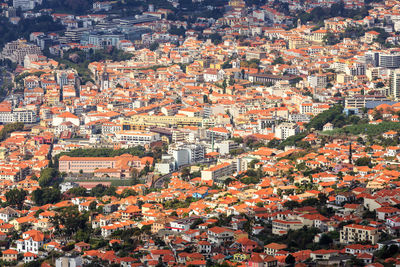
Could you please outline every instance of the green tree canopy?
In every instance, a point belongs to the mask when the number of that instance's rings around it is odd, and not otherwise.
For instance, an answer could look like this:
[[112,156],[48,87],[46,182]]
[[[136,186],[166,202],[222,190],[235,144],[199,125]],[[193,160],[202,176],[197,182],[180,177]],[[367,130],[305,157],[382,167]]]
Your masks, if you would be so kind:
[[32,194],[32,200],[37,204],[35,205],[41,206],[47,204],[53,204],[59,202],[61,199],[61,193],[59,189],[51,187],[46,187],[48,188],[40,188],[35,190]]
[[5,196],[7,200],[7,203],[10,205],[18,207],[18,209],[22,209],[27,193],[26,190],[14,188],[16,189],[12,189],[6,192]]

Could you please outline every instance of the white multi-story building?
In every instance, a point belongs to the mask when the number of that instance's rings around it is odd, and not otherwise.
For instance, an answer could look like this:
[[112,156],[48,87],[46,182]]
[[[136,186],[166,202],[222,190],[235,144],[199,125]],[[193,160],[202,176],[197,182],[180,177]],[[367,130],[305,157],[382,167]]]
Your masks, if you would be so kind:
[[174,147],[169,148],[169,155],[170,153],[173,157],[175,161],[177,167],[179,167],[183,165],[190,164],[196,162],[198,162],[204,159],[205,151],[205,149],[203,145],[197,144],[190,144],[192,145],[185,144],[179,144]]
[[289,137],[297,134],[300,133],[300,129],[298,125],[295,123],[291,123],[286,122],[279,124],[275,129],[275,137],[276,137],[283,140]]
[[22,11],[25,11],[34,9],[37,4],[41,4],[43,2],[40,0],[13,0],[13,7],[17,9],[20,8],[21,8]]
[[395,69],[397,70],[392,70],[390,73],[390,84],[389,89],[387,93],[387,95],[391,97],[398,98],[400,97],[400,69]]
[[208,239],[209,242],[212,243],[219,245],[220,245],[225,242],[233,240],[234,236],[234,231],[230,229],[221,227],[214,226],[216,227],[209,228],[207,233]]
[[17,240],[17,251],[20,252],[30,252],[36,254],[38,254],[39,250],[44,244],[44,234],[41,232],[37,230],[29,230],[31,231],[24,232],[22,236],[22,239]]
[[158,133],[139,131],[122,131],[115,133],[116,140],[119,142],[124,143],[130,145],[144,145],[153,143],[161,140],[160,136]]
[[12,109],[10,106],[3,106],[1,107],[0,108],[0,123],[12,123],[16,122],[29,123],[36,123],[39,119],[35,111],[29,109],[23,108]]
[[82,261],[82,257],[80,256],[76,256],[78,257],[61,257],[56,259],[56,267],[82,267],[83,265]]
[[327,81],[327,76],[322,74],[315,74],[317,75],[312,75],[307,78],[309,83],[311,87],[316,88],[324,88],[326,87],[328,82]]

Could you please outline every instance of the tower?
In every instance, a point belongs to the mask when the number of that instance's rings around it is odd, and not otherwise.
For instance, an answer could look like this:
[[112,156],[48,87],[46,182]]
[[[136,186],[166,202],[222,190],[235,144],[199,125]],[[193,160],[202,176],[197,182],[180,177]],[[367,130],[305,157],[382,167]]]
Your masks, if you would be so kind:
[[301,28],[302,26],[301,20],[300,17],[297,21],[297,28]]
[[109,88],[109,75],[107,71],[107,63],[105,63],[103,70],[103,72],[101,78],[101,91],[105,90],[105,89]]

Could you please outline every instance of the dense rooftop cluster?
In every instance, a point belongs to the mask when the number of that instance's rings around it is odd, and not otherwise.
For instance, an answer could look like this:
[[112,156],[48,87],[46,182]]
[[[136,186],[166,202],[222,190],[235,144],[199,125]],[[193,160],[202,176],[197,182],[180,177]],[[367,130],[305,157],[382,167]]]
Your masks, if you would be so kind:
[[339,266],[400,266],[400,46],[400,1],[265,1],[261,0],[199,1],[65,1],[15,0],[1,2],[0,31],[0,234],[1,266],[239,266],[257,267],[334,265]]

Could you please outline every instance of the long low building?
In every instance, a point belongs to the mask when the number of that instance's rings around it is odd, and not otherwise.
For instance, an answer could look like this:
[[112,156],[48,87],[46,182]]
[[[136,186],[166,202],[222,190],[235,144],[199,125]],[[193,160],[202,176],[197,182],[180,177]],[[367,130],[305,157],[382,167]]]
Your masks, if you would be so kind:
[[291,84],[295,83],[299,77],[294,75],[277,75],[262,73],[256,73],[254,74],[250,74],[248,75],[248,79],[250,82],[259,83],[265,84],[270,83],[274,84],[279,81],[287,81]]
[[[113,157],[79,157],[61,156],[59,160],[59,171],[67,173],[101,173],[105,176],[114,177],[124,177],[128,176],[133,168],[140,170],[144,168],[147,164],[152,165],[154,160],[152,157],[145,157],[141,158],[127,154],[122,154],[124,155]],[[116,171],[118,174],[117,176]]]
[[149,145],[153,143],[161,140],[161,136],[157,133],[142,131],[121,131],[116,133],[115,132],[116,141],[126,144],[131,145]]

